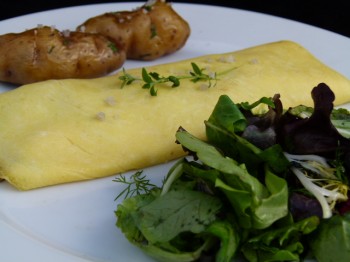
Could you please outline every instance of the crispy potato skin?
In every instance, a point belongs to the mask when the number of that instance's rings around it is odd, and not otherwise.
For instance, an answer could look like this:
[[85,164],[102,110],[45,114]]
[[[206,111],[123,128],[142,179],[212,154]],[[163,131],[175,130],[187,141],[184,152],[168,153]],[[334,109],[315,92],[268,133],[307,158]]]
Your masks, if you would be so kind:
[[91,78],[105,75],[121,67],[125,61],[126,57],[125,51],[106,37],[101,35],[81,32],[70,32],[66,34],[50,27],[45,26],[32,29],[19,33],[11,33],[0,36],[0,81],[8,82],[16,84],[25,84],[50,79],[77,78]]
[[84,23],[77,27],[77,31],[73,31],[68,34],[47,26],[35,28],[19,33],[12,33],[0,35],[0,81],[16,84],[26,84],[51,79],[82,78],[93,78],[103,76],[120,68],[124,63],[126,59],[145,60],[152,60],[175,52],[184,46],[190,34],[189,24],[175,12],[169,4],[161,0],[156,0],[152,2],[148,2],[134,11],[125,11],[103,14],[89,19]]
[[127,11],[106,13],[89,19],[77,28],[77,30],[94,33],[98,33],[109,37],[122,44],[126,51],[128,59],[143,60],[153,60],[162,56],[173,53],[184,46],[190,34],[190,28],[188,23],[174,11],[170,5],[164,1],[158,0],[151,4],[146,4],[134,11]]

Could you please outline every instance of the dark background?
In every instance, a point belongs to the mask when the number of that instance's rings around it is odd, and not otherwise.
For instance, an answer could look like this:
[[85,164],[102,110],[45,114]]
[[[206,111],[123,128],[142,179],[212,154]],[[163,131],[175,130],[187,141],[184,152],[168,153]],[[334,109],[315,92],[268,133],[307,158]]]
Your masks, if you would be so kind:
[[[215,0],[210,1],[206,0],[193,0],[191,1],[182,0],[174,2],[182,2],[203,4],[224,6],[259,12],[295,20],[322,28],[350,37],[350,10],[349,5],[346,0],[338,0],[328,1],[318,0],[320,1],[306,0],[301,1],[295,0],[281,0],[277,1],[261,0],[233,0],[229,1]],[[127,2],[127,0],[121,1],[112,1],[104,0],[100,1],[86,0],[48,0],[44,1],[40,0],[27,1],[9,0],[7,1],[1,0],[0,5],[0,20],[1,20],[25,14],[41,11],[64,7],[101,3],[122,2]]]

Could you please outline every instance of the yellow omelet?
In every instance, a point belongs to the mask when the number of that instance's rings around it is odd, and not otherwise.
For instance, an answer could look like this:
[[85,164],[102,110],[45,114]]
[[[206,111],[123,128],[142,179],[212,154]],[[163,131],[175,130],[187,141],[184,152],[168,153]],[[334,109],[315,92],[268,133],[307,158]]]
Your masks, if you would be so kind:
[[204,120],[208,119],[220,95],[226,94],[235,102],[253,102],[264,96],[270,97],[279,92],[285,108],[302,104],[312,106],[311,89],[323,81],[335,92],[337,105],[350,102],[350,81],[343,76],[322,63],[303,47],[291,41],[281,41],[253,47],[230,53],[210,55],[172,63],[145,68],[149,72],[157,72],[161,76],[188,76],[193,69],[190,63],[195,63],[204,73],[213,78],[210,82],[206,81],[193,82],[189,79],[181,79],[178,87],[174,88],[167,84],[156,85],[158,96],[151,96],[148,90],[142,88],[142,81],[136,81],[121,88],[123,82],[118,78],[126,74],[141,78],[141,69],[126,70],[111,76],[88,80],[71,79],[67,80],[52,80],[26,85],[0,95],[0,178],[4,179],[20,190],[25,190],[57,184],[109,176],[130,170],[139,169],[169,161],[184,155],[181,146],[175,143],[175,132],[181,126],[196,136],[205,138]]

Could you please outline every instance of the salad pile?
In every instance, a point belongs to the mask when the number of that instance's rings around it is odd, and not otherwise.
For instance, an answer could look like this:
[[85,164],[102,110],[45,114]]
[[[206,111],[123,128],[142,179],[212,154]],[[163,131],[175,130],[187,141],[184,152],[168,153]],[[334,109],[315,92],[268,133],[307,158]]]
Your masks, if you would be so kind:
[[235,258],[250,261],[298,261],[310,258],[319,261],[350,261],[350,212],[349,187],[350,159],[350,114],[346,109],[333,109],[334,94],[326,84],[322,83],[312,90],[314,108],[302,106],[284,109],[279,95],[269,98],[265,97],[252,104],[246,103],[235,104],[228,96],[222,95],[205,125],[207,137],[206,141],[200,140],[181,127],[176,134],[176,140],[189,155],[177,161],[167,174],[161,186],[154,186],[139,171],[128,179],[122,176],[115,180],[129,185],[123,192],[128,195],[116,209],[117,225],[129,241],[157,260],[164,261],[231,261]]

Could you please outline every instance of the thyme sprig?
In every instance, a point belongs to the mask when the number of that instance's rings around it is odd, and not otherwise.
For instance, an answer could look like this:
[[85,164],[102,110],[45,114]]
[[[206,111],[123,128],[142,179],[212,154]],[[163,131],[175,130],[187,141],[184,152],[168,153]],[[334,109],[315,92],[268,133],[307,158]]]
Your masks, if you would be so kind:
[[122,81],[121,88],[127,85],[129,85],[135,81],[139,81],[143,82],[142,88],[148,89],[152,96],[157,96],[157,92],[156,85],[166,83],[170,83],[173,88],[180,86],[180,80],[185,79],[189,79],[195,83],[199,81],[204,81],[208,82],[208,87],[212,87],[212,81],[217,81],[217,73],[209,74],[204,73],[205,69],[199,67],[196,63],[192,62],[191,64],[192,68],[188,75],[176,76],[172,75],[168,76],[161,76],[156,72],[147,72],[146,68],[142,68],[142,78],[129,75],[123,67],[123,75],[118,78]]
[[119,193],[115,200],[119,199],[120,197],[124,195],[124,199],[134,196],[134,195],[147,194],[154,188],[157,186],[153,184],[151,184],[149,179],[146,179],[146,175],[142,175],[142,171],[138,171],[131,175],[129,180],[124,175],[120,175],[112,181],[116,182],[121,183],[126,185],[126,188]]

